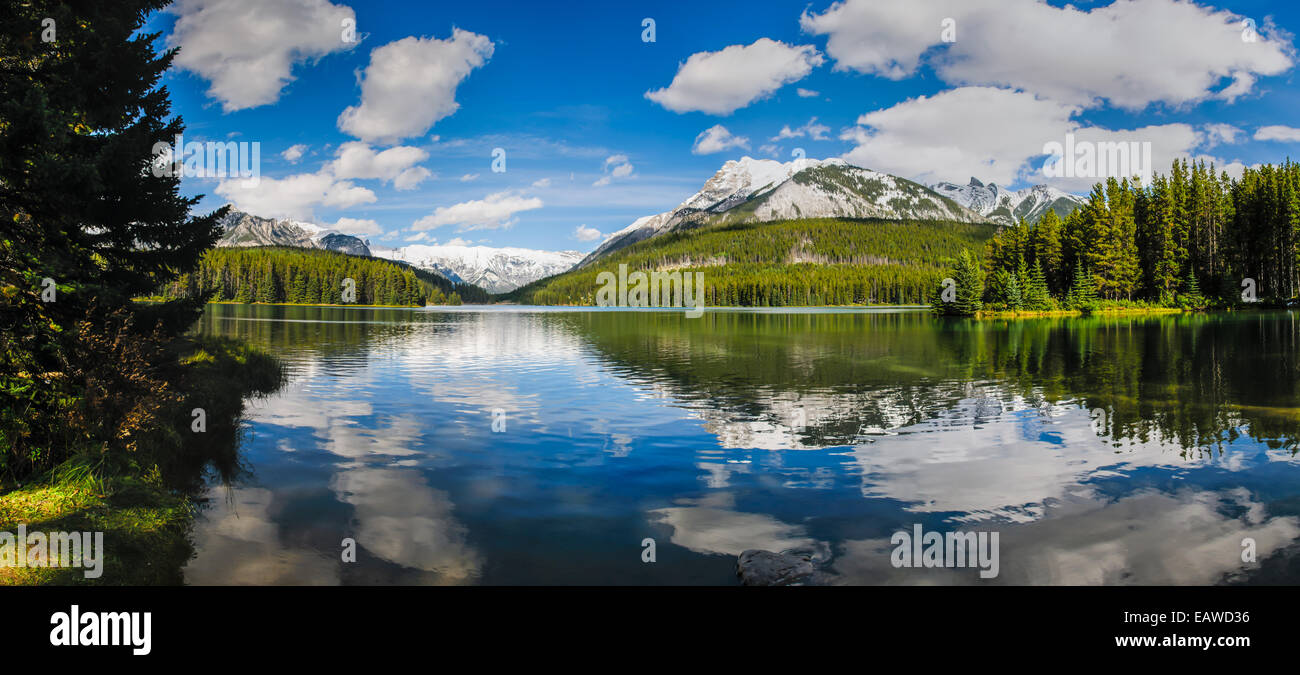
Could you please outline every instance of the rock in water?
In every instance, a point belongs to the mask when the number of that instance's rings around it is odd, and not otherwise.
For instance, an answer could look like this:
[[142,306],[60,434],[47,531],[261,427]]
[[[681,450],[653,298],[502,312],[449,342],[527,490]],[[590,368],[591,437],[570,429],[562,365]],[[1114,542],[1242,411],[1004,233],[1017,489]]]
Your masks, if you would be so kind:
[[744,586],[782,586],[803,583],[812,577],[815,570],[810,556],[800,554],[776,553],[764,550],[751,549],[743,552],[738,558],[737,573]]

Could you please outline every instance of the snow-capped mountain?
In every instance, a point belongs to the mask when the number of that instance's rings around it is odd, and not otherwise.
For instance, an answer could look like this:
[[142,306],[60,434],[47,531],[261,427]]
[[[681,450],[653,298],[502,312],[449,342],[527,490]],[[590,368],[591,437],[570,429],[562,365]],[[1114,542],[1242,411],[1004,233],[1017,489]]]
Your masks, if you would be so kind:
[[318,248],[365,256],[371,255],[367,242],[357,237],[325,228],[310,222],[264,218],[232,209],[219,222],[225,232],[215,245],[223,247],[280,246],[306,248]]
[[853,166],[839,159],[797,159],[787,163],[744,157],[726,162],[697,192],[670,211],[638,219],[627,227],[611,235],[580,263],[586,265],[610,252],[660,234],[714,222],[764,222],[776,220],[825,217],[948,220],[966,222],[984,222],[984,218],[954,201],[920,184],[894,176]]
[[932,190],[1001,225],[1016,225],[1021,218],[1030,223],[1036,222],[1049,210],[1054,210],[1058,216],[1063,217],[1084,203],[1085,199],[1046,185],[1038,185],[1011,192],[995,184],[985,184],[972,176],[969,184],[961,185],[942,181],[930,186]]
[[372,249],[374,256],[408,263],[416,267],[437,272],[454,282],[474,284],[492,293],[504,293],[542,278],[570,270],[584,255],[576,251],[547,251],[510,247],[498,248],[483,246],[434,245],[409,245],[394,249],[376,247]]

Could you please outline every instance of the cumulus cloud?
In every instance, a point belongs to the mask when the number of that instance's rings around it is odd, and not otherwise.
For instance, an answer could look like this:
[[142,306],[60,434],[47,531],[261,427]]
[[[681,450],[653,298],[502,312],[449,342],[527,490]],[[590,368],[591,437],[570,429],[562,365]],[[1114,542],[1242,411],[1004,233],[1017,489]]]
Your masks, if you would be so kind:
[[532,187],[537,188],[548,188],[551,184],[551,178],[542,178],[532,183]]
[[404,138],[425,134],[436,122],[454,113],[460,107],[455,98],[457,87],[474,69],[483,65],[493,55],[494,45],[486,36],[455,28],[451,38],[445,39],[408,37],[377,48],[371,52],[369,64],[361,77],[361,102],[347,108],[338,117],[339,129],[364,141],[390,144]]
[[433,174],[428,169],[414,165],[428,157],[428,153],[418,148],[407,146],[400,146],[377,152],[366,143],[354,141],[345,143],[340,146],[335,158],[330,167],[336,177],[343,179],[379,179],[391,182],[397,190],[410,190]]
[[1243,130],[1230,124],[1222,123],[1213,123],[1205,126],[1205,146],[1207,149],[1222,144],[1233,144],[1238,142],[1243,134]]
[[724,151],[731,148],[749,149],[749,138],[734,135],[722,125],[718,124],[711,127],[700,133],[695,139],[691,152],[698,155],[712,154]]
[[963,87],[928,96],[921,96],[858,117],[857,126],[845,130],[840,137],[856,144],[843,158],[853,164],[896,174],[929,184],[938,181],[965,182],[972,176],[1007,186],[1021,180],[1050,184],[1069,191],[1086,191],[1098,178],[1048,178],[1042,172],[1045,143],[1064,143],[1067,134],[1073,134],[1077,142],[1151,142],[1151,169],[1164,172],[1175,158],[1203,158],[1222,166],[1225,162],[1196,152],[1209,147],[1226,132],[1222,129],[1199,130],[1185,123],[1152,125],[1130,130],[1112,130],[1082,125],[1073,119],[1079,107],[1012,90],[988,87]]
[[343,208],[377,201],[374,191],[355,185],[354,180],[380,180],[391,183],[396,190],[409,190],[433,175],[429,170],[415,164],[427,158],[428,154],[419,148],[400,146],[378,152],[364,142],[348,142],[338,147],[334,159],[326,163],[317,172],[292,175],[284,178],[261,177],[256,185],[244,186],[242,180],[224,180],[216,188],[216,193],[228,199],[242,210],[264,217],[288,218],[311,220],[314,206],[329,206]]
[[355,13],[350,7],[332,4],[326,0],[283,0],[276,2],[257,0],[179,0],[171,10],[178,15],[167,45],[180,48],[174,64],[209,81],[208,96],[221,102],[224,112],[230,112],[276,102],[285,86],[294,79],[291,72],[295,64],[351,48],[354,43],[343,41],[344,21],[355,21]]
[[820,96],[818,91],[802,88],[797,88],[796,91],[797,95],[802,98],[808,98]]
[[525,197],[516,193],[506,192],[499,192],[487,195],[484,199],[467,201],[450,206],[437,208],[434,213],[421,218],[412,224],[411,231],[428,230],[449,225],[456,225],[462,230],[494,229],[508,227],[513,224],[513,216],[519,212],[541,208],[543,204],[541,199],[534,197]]
[[823,62],[821,54],[811,45],[795,46],[764,37],[749,45],[731,45],[718,52],[700,52],[692,55],[680,67],[670,86],[645,93],[647,98],[674,112],[699,111],[719,115],[727,115],[759,99],[769,96],[779,88],[802,79]]
[[778,134],[770,139],[772,141],[777,141],[785,139],[804,137],[806,136],[812,140],[828,140],[829,126],[818,124],[816,117],[812,117],[807,123],[802,126],[792,129],[788,125],[784,125]]
[[308,148],[308,146],[303,144],[295,144],[290,147],[281,153],[281,157],[290,162],[297,162],[304,154]]
[[468,173],[461,176],[459,180],[462,182],[470,182],[477,179],[480,174],[476,173]]
[[215,189],[215,193],[230,201],[240,210],[263,217],[311,220],[314,206],[320,205],[343,208],[376,201],[376,196],[371,190],[337,178],[327,171],[292,175],[281,179],[262,177],[254,186],[245,186],[242,178],[222,180]]
[[603,170],[606,174],[592,184],[595,186],[602,186],[610,184],[614,178],[620,178],[630,176],[634,170],[634,166],[630,163],[628,155],[623,154],[616,154],[606,158],[603,164]]
[[[839,70],[851,70],[899,80],[915,74],[922,63],[929,63],[946,83],[957,85],[992,85],[1016,88],[1075,105],[1091,106],[1101,99],[1126,109],[1140,109],[1151,103],[1181,104],[1212,98],[1231,101],[1251,91],[1258,77],[1279,74],[1292,67],[1295,55],[1289,36],[1269,26],[1255,42],[1244,40],[1240,17],[1230,12],[1173,0],[1132,0],[1084,11],[1069,5],[1057,8],[1037,0],[919,0],[903,3],[845,0],[820,13],[804,12],[800,26],[808,33],[827,36],[826,52]],[[956,21],[956,42],[941,42],[940,24],[949,17]]]
[[331,228],[340,232],[353,235],[376,235],[383,234],[383,229],[376,220],[369,219],[358,219],[343,217],[338,220]]
[[601,238],[604,235],[597,229],[589,227],[584,224],[576,227],[573,233],[574,238],[584,242],[591,241]]
[[1255,141],[1271,141],[1294,142],[1300,142],[1300,128],[1291,127],[1279,125],[1271,125],[1258,128],[1253,137]]
[[964,182],[971,176],[1005,185],[1014,182],[1027,158],[1040,154],[1045,142],[1059,140],[1072,125],[1070,119],[1078,107],[1037,98],[1031,94],[987,87],[966,87],[906,100],[891,107],[859,116],[856,126],[840,136],[857,144],[843,158],[850,163],[928,182],[943,180]]

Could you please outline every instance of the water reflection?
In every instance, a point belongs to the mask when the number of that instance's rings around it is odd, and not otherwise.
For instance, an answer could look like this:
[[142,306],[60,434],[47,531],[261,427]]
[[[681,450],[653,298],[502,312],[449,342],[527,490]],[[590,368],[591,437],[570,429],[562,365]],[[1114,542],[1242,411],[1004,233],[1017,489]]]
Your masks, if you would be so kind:
[[[197,557],[185,571],[189,583],[734,583],[734,556],[749,548],[806,552],[819,562],[832,583],[1186,584],[1295,582],[1300,523],[1300,477],[1294,452],[1300,428],[1300,329],[1291,313],[1013,322],[937,321],[922,313],[716,311],[694,320],[669,312],[462,311],[212,306],[200,329],[265,344],[289,363],[291,382],[275,397],[250,404],[244,460],[250,471],[230,487],[216,486],[196,530]],[[998,530],[1001,534],[1002,574],[990,583],[965,570],[893,568],[888,537],[917,523],[929,530]],[[640,543],[648,535],[658,541],[658,563],[642,563]],[[358,562],[340,561],[340,540],[356,538]],[[1258,563],[1240,559],[1245,537],[1254,538]]]

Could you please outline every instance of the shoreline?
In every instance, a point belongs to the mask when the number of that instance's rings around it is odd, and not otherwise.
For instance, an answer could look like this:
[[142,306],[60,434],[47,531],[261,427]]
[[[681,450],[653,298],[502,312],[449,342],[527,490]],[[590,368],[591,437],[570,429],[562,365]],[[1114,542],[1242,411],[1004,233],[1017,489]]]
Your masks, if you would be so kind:
[[[85,578],[82,567],[38,567],[0,566],[0,585],[171,585],[183,583],[182,569],[194,552],[188,537],[198,506],[195,499],[209,465],[231,464],[231,454],[238,452],[238,433],[246,396],[268,395],[283,384],[284,370],[277,358],[241,341],[225,339],[184,339],[177,342],[177,370],[172,379],[184,399],[170,414],[182,428],[190,425],[190,407],[202,406],[210,413],[202,438],[177,440],[173,447],[165,447],[164,462],[122,466],[95,474],[83,473],[61,466],[19,482],[0,483],[0,532],[14,532],[21,523],[30,532],[103,532],[106,546],[100,553],[102,568],[100,578]],[[150,431],[161,439],[177,434],[163,425]]]

